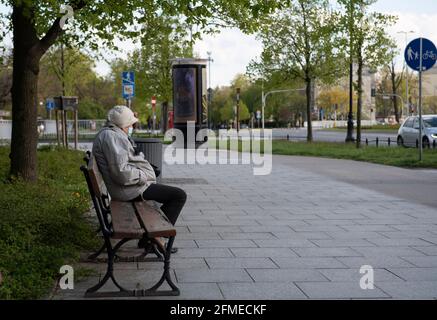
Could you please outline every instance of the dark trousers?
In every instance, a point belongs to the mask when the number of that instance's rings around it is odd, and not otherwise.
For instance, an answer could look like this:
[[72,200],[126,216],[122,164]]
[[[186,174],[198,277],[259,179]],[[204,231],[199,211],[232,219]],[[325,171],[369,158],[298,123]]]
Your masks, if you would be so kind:
[[161,209],[168,218],[174,226],[180,213],[186,201],[187,196],[184,190],[179,188],[167,185],[161,184],[152,184],[147,188],[143,194],[143,200],[153,200],[157,202],[162,203]]

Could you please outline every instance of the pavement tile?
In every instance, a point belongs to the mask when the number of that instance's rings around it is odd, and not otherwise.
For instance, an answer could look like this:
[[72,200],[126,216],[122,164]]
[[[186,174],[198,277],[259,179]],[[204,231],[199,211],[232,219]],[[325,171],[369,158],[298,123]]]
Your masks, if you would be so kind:
[[328,281],[328,279],[321,274],[318,270],[310,269],[247,269],[247,271],[254,280],[256,282],[282,282],[305,281]]
[[413,267],[415,265],[399,257],[389,256],[374,256],[372,257],[337,257],[336,259],[345,265],[351,268],[361,268],[361,266],[368,265],[372,266],[374,268],[379,268],[402,267]]
[[219,236],[224,240],[247,240],[245,239],[254,240],[273,240],[278,239],[271,233],[264,232],[266,233],[260,232],[248,233],[244,233],[238,232],[240,233],[220,233]]
[[328,257],[313,257],[305,258],[301,257],[291,258],[284,258],[276,257],[271,259],[281,268],[289,269],[300,268],[310,268],[314,269],[323,268],[344,268],[347,266],[338,260],[334,258]]
[[425,254],[421,252],[410,247],[405,247],[407,246],[401,247],[402,246],[396,247],[390,247],[386,246],[388,247],[357,247],[353,250],[355,250],[360,253],[364,256],[399,256],[397,257],[406,256],[424,256]]
[[412,246],[412,248],[417,250],[423,253],[428,256],[437,256],[437,246],[431,246],[427,245],[429,246]]
[[278,257],[297,257],[296,253],[294,253],[291,249],[285,248],[231,248],[232,253],[237,257],[246,257],[250,258],[261,257],[271,258]]
[[322,239],[324,240],[310,240],[319,247],[325,248],[342,247],[368,247],[373,245],[372,243],[364,239],[349,239],[346,241],[343,239],[326,240]]
[[[318,271],[322,273],[328,279],[333,282],[347,282],[360,281],[362,275],[360,272],[360,268],[355,268],[343,269],[337,268],[339,269],[318,269]],[[404,281],[401,278],[386,270],[387,269],[382,269],[374,268],[374,283],[381,281]]]
[[436,246],[431,243],[418,238],[390,239],[384,239],[378,238],[376,239],[368,239],[368,241],[378,246],[384,247],[397,246],[395,247],[402,246]]
[[390,296],[376,287],[372,290],[364,290],[360,288],[359,281],[353,282],[297,282],[296,285],[311,299],[368,299],[389,298]]
[[418,281],[416,282],[383,282],[375,284],[375,286],[381,289],[393,298],[396,299],[410,299],[408,300],[417,299],[423,299],[427,300],[432,299],[437,299],[437,281]]
[[191,249],[185,248],[180,248],[177,254],[178,257],[201,257],[199,258],[206,257],[232,257],[232,253],[230,252],[228,248],[189,248]]
[[178,283],[194,282],[197,283],[220,282],[254,282],[244,269],[189,269],[191,270],[183,269],[175,269],[176,275]]
[[304,239],[282,239],[280,240],[254,240],[254,241],[259,247],[264,248],[291,248],[310,247],[315,247],[314,243],[308,240]]
[[198,244],[199,248],[246,248],[257,247],[257,245],[251,240],[196,240],[197,245]]
[[276,264],[269,258],[205,258],[206,262],[211,269],[229,269],[238,268],[242,269],[247,268],[258,268],[269,269],[278,268]]
[[389,268],[388,270],[393,273],[405,280],[408,281],[437,281],[437,267],[433,268]]
[[297,253],[300,257],[352,257],[361,256],[363,255],[359,253],[350,248],[334,248],[330,247],[332,248],[293,248],[293,251]]
[[225,299],[238,300],[283,300],[306,299],[306,297],[298,287],[293,283],[286,283],[288,282],[280,283],[259,282],[255,283],[220,283],[219,286],[224,295]]
[[414,265],[415,266],[423,268],[437,267],[437,256],[403,256],[402,259]]

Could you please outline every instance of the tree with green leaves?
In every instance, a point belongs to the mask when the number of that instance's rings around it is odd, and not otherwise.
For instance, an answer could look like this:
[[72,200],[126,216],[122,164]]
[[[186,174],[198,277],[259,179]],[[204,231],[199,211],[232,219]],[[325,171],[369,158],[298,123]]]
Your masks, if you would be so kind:
[[389,64],[385,67],[390,76],[391,88],[392,100],[394,113],[395,115],[395,119],[397,123],[400,123],[400,118],[403,112],[403,109],[399,110],[399,106],[398,104],[399,96],[398,98],[400,86],[402,84],[404,72],[398,73],[396,71],[396,65],[395,61],[393,57]]
[[[234,99],[228,99],[226,103],[220,110],[221,119],[222,121],[227,123],[230,121],[235,121],[236,117],[236,103]],[[250,119],[250,114],[247,106],[243,100],[240,100],[239,105],[239,120],[242,121]]]
[[[171,70],[172,64],[171,60],[180,57],[184,57],[188,58],[193,57],[189,28],[176,17],[157,16],[152,28],[149,27],[141,39],[142,47],[136,50],[120,61],[124,70],[130,70],[135,72],[138,89],[133,104],[137,101],[143,104],[149,102],[152,96],[156,97],[158,101],[167,104],[172,100],[172,81]],[[115,81],[121,84],[120,73],[113,74],[120,81]]]
[[342,52],[338,50],[337,37],[337,16],[331,12],[328,0],[295,0],[286,8],[267,17],[258,35],[263,44],[262,62],[253,64],[261,74],[269,74],[273,72],[281,72],[284,80],[297,79],[304,81],[306,89],[307,141],[313,141],[311,116],[314,108],[314,88],[316,81],[330,82],[341,77],[342,73]]
[[[37,159],[36,155],[37,143],[36,125],[37,117],[37,85],[41,58],[62,36],[64,43],[81,47],[86,47],[96,50],[100,48],[116,49],[115,39],[139,39],[148,27],[152,27],[157,15],[176,16],[185,21],[186,25],[197,25],[199,31],[193,34],[194,38],[199,35],[201,30],[212,31],[219,25],[234,26],[251,33],[256,29],[259,17],[269,13],[282,4],[272,0],[206,0],[194,2],[190,0],[170,1],[132,0],[119,1],[113,0],[67,0],[63,1],[45,0],[0,0],[0,2],[12,9],[12,13],[1,19],[5,18],[7,30],[13,33],[13,73],[12,96],[13,122],[11,149],[11,175],[21,177],[27,181],[35,181],[37,177]],[[70,6],[60,13],[60,4]],[[0,33],[1,41],[6,33]],[[69,16],[68,23],[64,24]],[[67,26],[67,30],[62,29]]]
[[394,16],[370,11],[370,6],[374,4],[378,0],[338,0],[338,3],[342,6],[343,12],[339,14],[341,18],[340,28],[343,32],[344,37],[343,48],[349,51],[350,57],[350,62],[355,62],[357,66],[357,81],[355,88],[357,95],[357,135],[356,140],[358,149],[361,144],[361,119],[363,95],[363,67],[367,66],[375,70],[379,67],[384,66],[392,57],[392,50],[394,46],[393,40],[387,34],[386,29],[396,21],[396,17]]
[[[79,111],[78,115],[80,119],[101,119],[106,117],[107,110],[117,103],[114,92],[115,87],[113,81],[108,77],[101,77],[94,71],[95,63],[93,57],[81,50],[60,45],[61,46],[53,46],[43,57],[40,64],[40,70],[38,90],[38,101],[44,102],[46,98],[62,95],[75,96],[79,97]],[[46,114],[45,108],[40,108],[38,115],[42,116]]]

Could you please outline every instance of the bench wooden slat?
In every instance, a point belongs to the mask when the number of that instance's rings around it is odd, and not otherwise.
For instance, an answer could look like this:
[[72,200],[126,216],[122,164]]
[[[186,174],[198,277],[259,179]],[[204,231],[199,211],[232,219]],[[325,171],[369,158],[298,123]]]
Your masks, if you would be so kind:
[[107,194],[107,190],[102,176],[98,167],[97,164],[96,160],[94,156],[91,156],[88,163],[88,170],[90,178],[91,183],[93,190],[97,197],[102,197],[102,196]]
[[113,229],[114,233],[111,237],[117,239],[130,238],[137,239],[141,239],[145,231],[143,227],[139,223],[135,210],[131,202],[111,201],[111,213]]
[[176,236],[176,230],[172,224],[161,214],[161,212],[154,208],[150,205],[145,202],[134,202],[134,206],[140,223],[147,232],[148,237],[167,237]]

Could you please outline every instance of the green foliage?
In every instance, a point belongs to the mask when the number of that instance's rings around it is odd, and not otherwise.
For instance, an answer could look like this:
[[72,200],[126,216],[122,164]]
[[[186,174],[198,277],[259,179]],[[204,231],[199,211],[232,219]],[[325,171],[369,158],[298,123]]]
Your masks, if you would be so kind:
[[259,74],[262,78],[278,74],[285,80],[296,79],[302,80],[306,86],[306,112],[308,124],[307,140],[312,140],[312,131],[311,122],[314,105],[314,96],[311,89],[318,81],[326,83],[334,82],[344,74],[343,61],[343,51],[338,49],[341,39],[337,31],[338,17],[330,9],[328,0],[297,0],[291,2],[289,6],[280,11],[274,13],[264,19],[258,37],[263,42],[263,51],[261,57],[261,62],[252,62],[251,69],[253,74]]
[[79,119],[106,119],[108,110],[114,106],[112,105],[104,106],[100,104],[93,101],[88,97],[83,97],[85,98],[80,100],[80,105],[78,115]]
[[89,197],[83,177],[78,167],[83,161],[81,152],[61,150],[54,150],[47,148],[38,152],[40,177],[37,183],[29,184],[19,180],[11,181],[6,180],[8,175],[8,160],[9,148],[1,147],[0,152],[0,187],[2,191],[0,195],[0,271],[4,278],[3,282],[0,286],[0,299],[32,299],[39,298],[48,293],[55,283],[60,267],[65,264],[70,264],[77,260],[80,250],[94,248],[97,244],[94,227],[87,219],[84,213],[90,209]]
[[[235,109],[236,111],[236,103],[233,99],[228,99],[224,107],[220,109],[220,116],[221,121],[226,122],[235,120],[236,118]],[[243,102],[245,101],[240,100],[239,107],[239,117],[240,121],[242,121],[250,119],[250,114],[248,110],[247,105]]]
[[161,15],[155,18],[153,22],[151,21],[149,27],[141,39],[142,47],[132,53],[125,59],[119,59],[112,64],[112,76],[115,81],[117,95],[121,90],[121,72],[125,70],[134,71],[136,76],[136,86],[137,90],[133,99],[133,105],[143,123],[152,113],[150,108],[146,108],[150,103],[152,96],[157,97],[157,119],[159,120],[161,115],[160,104],[172,102],[172,74],[171,76],[172,64],[171,59],[182,57],[189,58],[193,56],[188,30],[187,26],[176,18]]
[[[22,7],[28,17],[35,16],[35,25],[38,37],[42,38],[55,23],[56,25],[64,14],[59,12],[62,4],[71,5],[74,10],[74,18],[67,21],[66,42],[72,44],[97,50],[101,46],[108,48],[118,48],[114,41],[118,38],[123,39],[139,39],[153,27],[157,16],[162,15],[175,17],[189,26],[195,26],[199,27],[193,32],[193,38],[198,38],[201,31],[208,32],[214,32],[218,26],[223,25],[230,27],[237,27],[250,33],[258,27],[259,18],[289,1],[261,0],[205,0],[194,2],[190,0],[173,1],[129,0],[122,1],[114,0],[102,0],[90,1],[68,0],[57,1],[53,0],[0,0],[0,3],[10,6]],[[3,24],[10,27],[11,14],[5,14]]]
[[[68,96],[78,96],[79,100],[79,119],[102,119],[106,118],[106,112],[118,102],[116,97],[120,96],[120,92],[115,92],[115,86],[112,80],[99,77],[94,70],[95,62],[91,56],[80,50],[74,48],[55,46],[43,57],[40,66],[40,73],[38,91],[38,97],[39,101],[43,102],[43,107],[39,111],[39,115],[45,117],[46,113],[44,101],[48,98],[62,95],[63,90],[62,83],[64,83],[65,93]],[[62,68],[61,58],[62,50],[64,58],[64,68]]]
[[370,7],[378,0],[337,0],[343,10],[336,13],[340,16],[338,27],[339,32],[342,34],[342,45],[343,49],[351,54],[354,60],[362,56],[363,63],[372,68],[375,69],[384,65],[392,59],[393,55],[394,41],[387,35],[387,28],[394,24],[397,20],[397,16],[375,12],[371,12]]
[[317,79],[330,82],[342,75],[342,67],[341,63],[343,55],[341,51],[337,50],[338,44],[338,39],[336,30],[337,16],[330,11],[328,0],[296,0],[290,6],[269,16],[265,19],[257,38],[262,40],[263,46],[262,61],[252,65],[264,76],[277,72],[282,73],[284,79],[297,78],[306,81]]

